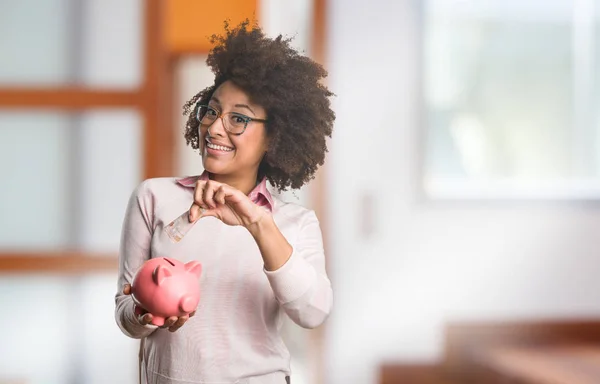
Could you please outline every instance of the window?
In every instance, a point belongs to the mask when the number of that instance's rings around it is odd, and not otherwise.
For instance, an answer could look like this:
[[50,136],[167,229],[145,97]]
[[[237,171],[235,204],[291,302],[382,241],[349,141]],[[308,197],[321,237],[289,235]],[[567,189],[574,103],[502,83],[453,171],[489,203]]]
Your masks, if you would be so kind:
[[0,382],[55,383],[92,383],[131,382],[136,381],[138,341],[125,337],[115,324],[114,315],[118,244],[125,206],[132,191],[142,179],[163,172],[147,158],[164,144],[156,135],[160,117],[154,106],[160,94],[156,84],[162,75],[143,53],[145,49],[149,57],[161,56],[156,47],[145,43],[152,40],[147,26],[156,27],[157,1],[88,0],[84,1],[50,0],[43,2],[24,0],[3,4],[0,19],[0,52],[4,53],[0,69],[0,150],[2,154],[0,200],[0,302],[2,309],[0,324]]
[[424,7],[424,103],[425,141],[423,171],[425,193],[432,198],[595,198],[600,197],[600,114],[597,109],[600,86],[600,40],[598,25],[600,10],[600,0],[519,1],[515,0],[428,0]]

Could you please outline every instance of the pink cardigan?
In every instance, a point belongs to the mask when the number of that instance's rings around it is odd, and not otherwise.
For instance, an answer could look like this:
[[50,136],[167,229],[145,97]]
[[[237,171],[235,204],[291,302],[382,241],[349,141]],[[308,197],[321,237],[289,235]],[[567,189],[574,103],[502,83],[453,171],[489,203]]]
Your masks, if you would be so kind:
[[[270,210],[278,227],[293,248],[292,257],[277,271],[266,271],[256,243],[245,228],[225,225],[214,217],[201,218],[180,243],[173,243],[162,229],[191,206],[195,182],[200,177],[206,179],[206,174],[183,179],[169,178],[150,179],[141,183],[130,198],[123,225],[120,251],[115,313],[117,324],[126,336],[142,340],[141,359],[141,382],[151,384],[192,383],[285,384],[285,376],[290,375],[290,355],[279,334],[284,314],[288,316],[297,324],[306,328],[313,328],[324,322],[330,312],[332,304],[332,288],[326,273],[321,231],[315,212],[295,204],[283,202],[269,194],[264,179],[249,195],[254,202]],[[184,326],[174,333],[150,325],[142,326],[136,321],[131,297],[121,293],[123,285],[131,282],[135,273],[146,259],[166,256],[184,261],[197,260],[203,264],[203,273],[200,280],[201,298],[197,313]]]

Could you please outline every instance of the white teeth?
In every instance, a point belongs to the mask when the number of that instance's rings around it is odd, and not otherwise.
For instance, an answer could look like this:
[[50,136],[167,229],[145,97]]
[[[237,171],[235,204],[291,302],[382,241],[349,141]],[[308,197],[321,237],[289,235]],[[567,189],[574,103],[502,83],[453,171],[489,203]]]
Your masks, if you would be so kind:
[[206,143],[206,144],[208,148],[209,148],[222,151],[233,151],[233,148],[231,148],[219,145],[216,145],[209,142]]

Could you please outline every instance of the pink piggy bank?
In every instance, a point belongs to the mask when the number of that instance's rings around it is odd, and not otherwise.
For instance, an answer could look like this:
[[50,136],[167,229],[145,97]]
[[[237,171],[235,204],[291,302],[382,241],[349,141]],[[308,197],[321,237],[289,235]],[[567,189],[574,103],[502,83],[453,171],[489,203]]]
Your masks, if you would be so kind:
[[200,294],[199,283],[202,267],[198,261],[191,261],[185,264],[175,259],[159,257],[150,259],[144,263],[135,276],[131,285],[131,294],[135,303],[153,315],[152,325],[162,326],[167,318],[173,316],[184,316],[194,311],[198,306]]

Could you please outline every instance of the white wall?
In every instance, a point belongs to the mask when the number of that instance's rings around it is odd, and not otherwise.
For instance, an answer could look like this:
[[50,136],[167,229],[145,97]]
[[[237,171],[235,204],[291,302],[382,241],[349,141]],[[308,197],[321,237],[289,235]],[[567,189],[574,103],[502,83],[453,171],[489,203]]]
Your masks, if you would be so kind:
[[[330,0],[329,5],[328,84],[337,95],[333,105],[338,116],[328,160],[329,188],[329,221],[330,267],[335,297],[334,311],[327,325],[326,356],[326,383],[376,383],[379,364],[389,360],[430,361],[441,356],[443,325],[449,320],[516,319],[558,318],[600,316],[600,258],[597,253],[596,239],[600,221],[599,206],[591,204],[577,203],[503,202],[440,204],[421,201],[417,186],[420,137],[419,1],[406,0],[373,0],[369,2],[354,0]],[[373,196],[375,228],[370,238],[360,234],[360,203],[365,196]],[[377,112],[361,115],[358,111],[361,104],[373,106]]]

